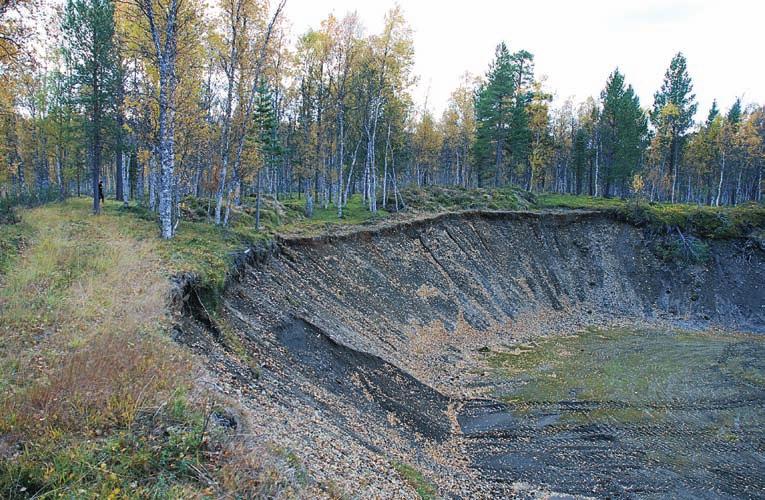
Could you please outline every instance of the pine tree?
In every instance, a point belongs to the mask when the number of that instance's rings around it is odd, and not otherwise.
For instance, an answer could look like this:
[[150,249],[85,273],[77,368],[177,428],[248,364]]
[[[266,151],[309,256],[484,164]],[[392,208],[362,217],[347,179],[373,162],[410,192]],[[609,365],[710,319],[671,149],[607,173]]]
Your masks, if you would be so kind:
[[116,62],[114,46],[114,4],[112,0],[68,0],[65,11],[62,27],[64,39],[64,56],[72,77],[72,84],[77,90],[80,102],[88,112],[87,132],[90,142],[90,153],[93,196],[93,209],[96,214],[100,212],[98,186],[100,179],[104,129],[113,104]]
[[532,189],[531,183],[533,175],[531,167],[532,141],[531,119],[529,115],[529,107],[537,94],[534,90],[534,66],[533,55],[524,49],[511,54],[511,60],[513,64],[514,78],[514,95],[512,102],[510,133],[508,144],[508,154],[510,158],[510,162],[516,176],[523,179],[527,189]]
[[476,97],[476,123],[477,129],[474,147],[474,155],[478,175],[479,185],[485,185],[492,177],[495,187],[500,184],[505,163],[505,155],[512,117],[512,99],[514,92],[514,68],[507,47],[504,42],[497,46],[494,60],[487,75],[487,80],[478,90]]
[[741,108],[741,99],[737,97],[729,111],[727,115],[727,120],[734,126],[739,124],[741,120],[742,109]]

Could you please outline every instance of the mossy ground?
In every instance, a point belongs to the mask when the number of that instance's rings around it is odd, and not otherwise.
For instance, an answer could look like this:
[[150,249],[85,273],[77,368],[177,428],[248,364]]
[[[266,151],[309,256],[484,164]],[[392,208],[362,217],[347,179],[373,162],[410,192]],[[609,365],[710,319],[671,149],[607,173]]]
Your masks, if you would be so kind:
[[[538,342],[486,353],[486,362],[500,378],[508,381],[511,389],[498,395],[523,411],[538,403],[553,403],[563,401],[584,401],[609,403],[583,416],[590,421],[615,421],[658,420],[664,412],[663,406],[671,407],[672,402],[731,398],[736,396],[736,383],[747,384],[765,388],[763,367],[756,362],[756,356],[765,354],[765,341],[757,336],[625,328],[608,330],[588,330],[575,335],[542,339]],[[728,384],[723,383],[722,376],[736,382]]]
[[678,230],[684,233],[703,238],[717,239],[742,238],[765,228],[765,208],[762,204],[748,203],[732,207],[713,207],[690,204],[650,203],[644,200],[626,200],[614,198],[551,194],[544,194],[537,197],[536,208],[594,209],[608,211],[628,222],[640,226],[645,226],[657,232],[666,232],[670,230]]
[[536,200],[534,195],[515,186],[510,186],[499,188],[466,188],[455,186],[429,186],[420,188],[412,187],[405,189],[402,194],[408,208],[423,212],[438,212],[460,210],[520,210],[532,208]]

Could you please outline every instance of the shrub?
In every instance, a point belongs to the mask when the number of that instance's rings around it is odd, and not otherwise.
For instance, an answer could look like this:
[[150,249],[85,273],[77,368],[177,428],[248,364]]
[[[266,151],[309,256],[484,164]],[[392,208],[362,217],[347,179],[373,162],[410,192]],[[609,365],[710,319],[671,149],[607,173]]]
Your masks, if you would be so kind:
[[179,388],[189,385],[188,361],[181,351],[156,335],[136,335],[126,337],[113,335],[100,335],[79,347],[65,352],[57,361],[54,368],[42,377],[31,366],[22,370],[19,378],[35,382],[3,401],[6,406],[2,426],[6,432],[22,432],[27,435],[41,436],[48,432],[87,432],[132,425],[141,410],[159,405]]

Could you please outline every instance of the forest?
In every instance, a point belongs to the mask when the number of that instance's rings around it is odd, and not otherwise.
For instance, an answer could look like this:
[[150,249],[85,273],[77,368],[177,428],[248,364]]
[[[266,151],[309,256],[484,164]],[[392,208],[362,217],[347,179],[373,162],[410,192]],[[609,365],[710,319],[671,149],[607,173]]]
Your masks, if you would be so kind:
[[206,201],[210,221],[223,226],[242,203],[260,206],[261,198],[302,197],[308,217],[315,206],[335,209],[340,219],[350,196],[360,195],[367,211],[398,210],[408,203],[401,191],[407,186],[518,187],[536,193],[564,193],[623,198],[638,195],[651,201],[719,206],[762,201],[765,154],[765,106],[737,100],[730,109],[699,110],[683,52],[673,56],[652,102],[641,102],[626,76],[616,67],[593,98],[553,106],[553,95],[535,72],[533,53],[500,41],[484,75],[464,74],[440,117],[413,98],[415,49],[410,25],[399,5],[388,10],[380,33],[367,33],[356,13],[327,16],[318,26],[302,34],[291,33],[283,1],[221,0],[210,7],[197,0],[68,0],[59,7],[35,0],[3,1],[0,34],[0,199],[5,206],[84,196],[93,197],[93,211],[99,212],[98,184],[102,182],[107,196],[155,211],[164,238],[171,238],[177,230],[182,200],[192,196]]

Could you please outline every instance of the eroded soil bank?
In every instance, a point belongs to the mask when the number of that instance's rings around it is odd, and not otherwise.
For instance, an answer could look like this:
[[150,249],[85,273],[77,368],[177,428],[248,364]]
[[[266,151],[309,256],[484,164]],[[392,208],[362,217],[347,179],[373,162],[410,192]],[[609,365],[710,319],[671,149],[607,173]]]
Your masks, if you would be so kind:
[[[651,325],[652,331],[715,330],[762,332],[765,328],[765,252],[743,240],[709,241],[709,260],[701,264],[667,263],[658,258],[643,231],[594,212],[476,213],[453,214],[333,237],[285,239],[271,252],[244,263],[239,279],[226,292],[222,317],[211,326],[187,317],[177,336],[206,355],[219,376],[220,387],[240,403],[246,431],[296,450],[317,480],[317,488],[329,494],[337,488],[358,496],[414,497],[414,490],[395,469],[400,462],[415,466],[446,496],[479,497],[514,494],[529,495],[537,489],[600,495],[667,494],[680,492],[671,479],[648,486],[649,477],[587,468],[601,455],[583,452],[560,455],[563,444],[558,433],[546,441],[526,419],[514,395],[503,392],[509,382],[491,355],[527,346],[545,336],[575,333],[590,326]],[[593,437],[598,453],[618,453],[627,438],[574,419],[565,432]],[[587,406],[589,399],[575,390],[569,396],[548,401],[552,405],[572,403],[584,407],[575,414],[603,409]],[[542,424],[556,426],[565,412],[543,410]],[[499,413],[500,430],[476,424]],[[533,440],[535,463],[519,451]],[[630,402],[625,397],[607,392],[602,401]],[[762,380],[755,377],[753,398],[762,398]],[[755,454],[764,452],[761,434],[752,443]],[[567,481],[567,474],[580,474],[581,482]],[[742,487],[763,488],[749,481]],[[668,466],[657,458],[656,469]]]

